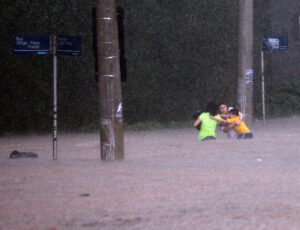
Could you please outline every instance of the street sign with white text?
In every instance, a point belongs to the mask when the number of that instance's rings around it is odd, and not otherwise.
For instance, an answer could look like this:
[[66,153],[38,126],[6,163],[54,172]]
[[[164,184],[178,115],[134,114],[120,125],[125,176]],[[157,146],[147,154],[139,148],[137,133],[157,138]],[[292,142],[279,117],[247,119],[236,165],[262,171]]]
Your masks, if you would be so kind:
[[50,53],[50,37],[48,36],[32,35],[34,36],[26,35],[15,35],[13,39],[14,46],[13,50],[14,54],[28,54],[35,55],[33,54],[42,55],[46,55]]
[[286,36],[274,36],[272,37],[267,37],[263,38],[262,43],[262,50],[264,51],[268,51],[273,52],[275,50],[287,50],[288,48],[288,37]]
[[79,36],[57,36],[57,49],[56,51],[58,55],[66,55],[77,56],[81,55],[81,37]]

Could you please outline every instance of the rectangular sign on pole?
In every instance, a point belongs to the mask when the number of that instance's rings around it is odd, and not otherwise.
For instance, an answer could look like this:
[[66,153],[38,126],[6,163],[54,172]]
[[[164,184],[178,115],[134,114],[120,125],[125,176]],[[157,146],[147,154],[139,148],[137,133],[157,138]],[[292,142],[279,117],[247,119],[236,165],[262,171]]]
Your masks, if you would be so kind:
[[22,36],[24,35],[17,35],[13,37],[14,47],[13,53],[16,54],[22,54],[22,55],[27,54],[34,55],[32,54],[41,55],[45,55],[50,54],[50,37],[48,36],[33,35],[33,36],[28,35]]
[[57,55],[64,55],[77,56],[81,55],[81,36],[59,36],[53,35],[50,43],[50,36],[42,36],[38,35],[34,36],[24,35],[17,35],[13,37],[14,48],[13,53],[16,54],[42,55],[53,54],[53,160],[57,160]]
[[80,56],[81,54],[81,37],[79,36],[57,36],[57,54],[59,55],[63,55]]
[[275,36],[271,37],[267,37],[263,38],[262,43],[262,50],[265,51],[269,51],[271,52],[275,50],[287,50],[288,48],[288,36]]

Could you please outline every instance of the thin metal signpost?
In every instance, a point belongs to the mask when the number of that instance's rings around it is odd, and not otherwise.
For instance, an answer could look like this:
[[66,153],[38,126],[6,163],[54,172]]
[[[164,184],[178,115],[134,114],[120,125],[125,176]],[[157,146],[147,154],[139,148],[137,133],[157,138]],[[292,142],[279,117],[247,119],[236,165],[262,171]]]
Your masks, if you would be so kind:
[[53,64],[53,160],[57,160],[57,65],[56,42],[56,36],[54,35],[52,35],[52,46]]
[[52,35],[52,44],[53,66],[53,160],[57,160],[57,55],[64,55],[77,56],[81,55],[81,37],[77,36],[60,36]]
[[81,55],[81,37],[79,36],[60,36],[52,35],[52,44],[53,66],[53,160],[57,160],[57,55],[62,55],[77,56]]
[[265,125],[265,93],[264,78],[264,53],[262,47],[261,50],[261,72],[262,76],[261,76],[262,98],[262,108],[263,122],[264,127]]

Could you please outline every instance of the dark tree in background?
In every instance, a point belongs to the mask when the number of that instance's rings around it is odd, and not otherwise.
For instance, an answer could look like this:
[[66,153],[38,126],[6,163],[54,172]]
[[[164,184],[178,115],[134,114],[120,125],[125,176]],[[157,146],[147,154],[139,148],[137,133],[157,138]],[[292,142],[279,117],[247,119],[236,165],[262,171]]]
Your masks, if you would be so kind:
[[126,10],[125,32],[128,60],[128,79],[123,88],[125,117],[127,122],[133,122],[147,120],[165,121],[170,120],[185,120],[189,118],[194,110],[202,107],[210,100],[233,102],[235,98],[236,87],[237,43],[237,24],[238,20],[237,1],[198,1],[194,0],[184,1],[173,1],[122,1],[122,5]]
[[[116,4],[124,10],[124,55],[127,60],[127,79],[122,85],[124,121],[129,124],[146,121],[185,121],[190,119],[193,112],[204,107],[207,102],[213,100],[230,104],[236,104],[237,51],[238,23],[238,0],[227,1],[223,0],[116,0]],[[0,5],[0,29],[1,33],[0,48],[1,55],[0,64],[0,104],[1,108],[0,119],[1,133],[7,132],[52,131],[52,56],[15,56],[12,52],[13,35],[61,35],[82,36],[82,56],[78,57],[58,56],[58,129],[71,130],[98,127],[98,116],[97,85],[95,81],[95,60],[93,52],[93,29],[92,10],[96,5],[96,0],[35,1],[23,0],[1,0]],[[260,15],[256,15],[256,34],[260,34],[267,28],[268,20]],[[261,7],[267,8],[266,1],[257,0],[256,5],[263,14]],[[255,74],[259,72],[259,65],[255,64]]]

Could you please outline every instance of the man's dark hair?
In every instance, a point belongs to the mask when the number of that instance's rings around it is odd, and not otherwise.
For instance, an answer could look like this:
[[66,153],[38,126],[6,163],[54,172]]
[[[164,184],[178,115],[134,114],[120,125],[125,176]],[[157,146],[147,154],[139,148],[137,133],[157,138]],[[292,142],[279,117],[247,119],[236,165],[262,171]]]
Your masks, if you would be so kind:
[[227,106],[226,104],[222,102],[223,103],[219,103],[218,106],[217,104],[218,108],[222,105],[226,105]]
[[235,108],[231,110],[228,112],[234,115],[239,116],[239,110]]
[[215,102],[209,102],[206,107],[206,112],[208,112],[211,114],[209,115],[215,116],[217,113],[218,107]]

